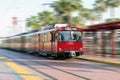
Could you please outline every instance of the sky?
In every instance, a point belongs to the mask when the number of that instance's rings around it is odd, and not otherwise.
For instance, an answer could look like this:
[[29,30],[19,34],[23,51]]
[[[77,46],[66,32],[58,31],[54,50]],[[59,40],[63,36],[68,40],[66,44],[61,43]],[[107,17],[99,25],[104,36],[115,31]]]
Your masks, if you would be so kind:
[[[48,6],[50,5],[43,5],[43,4],[47,3],[51,3],[56,0],[0,0],[0,37],[9,36],[11,35],[9,34],[11,34],[13,30],[12,29],[12,17],[18,17],[18,22],[19,20],[18,24],[22,26],[22,24],[24,24],[25,19],[33,15],[37,15],[38,12],[41,12],[47,10],[53,10]],[[84,2],[84,6],[88,8],[92,8],[91,4],[95,1],[93,0],[83,0]],[[107,16],[109,14],[106,14],[106,18]]]
[[[25,19],[33,15],[35,15],[39,12],[43,11],[44,10],[51,9],[47,6],[49,5],[42,5],[45,3],[50,3],[55,0],[0,0],[0,37],[7,36],[12,33],[10,31],[12,24],[12,17],[18,17],[18,20],[23,21],[25,21]],[[22,25],[22,22],[18,22],[21,23]]]

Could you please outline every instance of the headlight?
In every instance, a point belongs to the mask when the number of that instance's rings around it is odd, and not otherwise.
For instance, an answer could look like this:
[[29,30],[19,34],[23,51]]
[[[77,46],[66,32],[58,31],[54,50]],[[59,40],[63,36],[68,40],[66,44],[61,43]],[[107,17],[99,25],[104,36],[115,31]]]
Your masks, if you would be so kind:
[[83,49],[84,48],[80,48],[81,52]]
[[59,52],[63,52],[64,51],[63,48],[59,48]]
[[61,48],[59,48],[59,51],[64,50]]

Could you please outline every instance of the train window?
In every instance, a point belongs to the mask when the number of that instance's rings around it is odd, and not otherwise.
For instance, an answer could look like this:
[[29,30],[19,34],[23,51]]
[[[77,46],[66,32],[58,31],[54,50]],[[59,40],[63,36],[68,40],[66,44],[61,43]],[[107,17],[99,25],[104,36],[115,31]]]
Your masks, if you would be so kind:
[[47,33],[44,33],[44,42],[48,42],[48,40]]
[[29,41],[29,37],[27,35],[25,38],[26,43],[27,42]]
[[58,33],[58,34],[59,41],[66,41],[64,42],[69,41],[70,41],[70,31],[62,31]]
[[37,41],[36,37],[37,39],[36,35],[32,35],[32,42],[35,43],[36,43],[36,39]]
[[43,42],[42,35],[41,33],[39,37],[40,41],[39,39],[40,43]]
[[71,41],[77,42],[75,41],[81,41],[82,40],[81,37],[81,32],[72,31],[71,34]]
[[82,40],[81,37],[81,32],[77,31],[79,32],[73,31],[61,31],[60,33],[59,31],[59,35],[58,38],[59,36],[59,41],[63,42],[62,41],[64,42],[71,41],[73,42],[80,41]]
[[52,41],[55,42],[55,33],[52,33]]
[[51,37],[50,33],[47,33],[47,39],[48,41],[46,42],[50,42],[51,38]]

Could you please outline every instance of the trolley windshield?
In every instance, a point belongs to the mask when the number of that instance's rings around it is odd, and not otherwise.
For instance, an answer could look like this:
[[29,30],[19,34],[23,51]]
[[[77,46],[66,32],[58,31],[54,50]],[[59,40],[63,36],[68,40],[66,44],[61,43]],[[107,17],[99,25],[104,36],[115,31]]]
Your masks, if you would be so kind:
[[58,37],[59,37],[59,41],[64,42],[68,42],[69,41],[73,42],[77,42],[81,41],[81,32],[77,31],[60,31]]

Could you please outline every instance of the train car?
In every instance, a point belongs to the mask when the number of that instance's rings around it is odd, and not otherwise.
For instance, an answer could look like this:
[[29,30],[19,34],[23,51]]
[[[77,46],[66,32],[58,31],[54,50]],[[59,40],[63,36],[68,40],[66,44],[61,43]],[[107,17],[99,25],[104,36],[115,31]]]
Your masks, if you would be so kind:
[[21,45],[21,36],[9,36],[11,37],[6,37],[6,38],[2,40],[2,48],[11,49],[17,50],[21,50],[22,46]]
[[[7,47],[12,48],[17,48],[17,49],[26,51],[30,53],[41,54],[41,55],[52,56],[56,58],[59,57],[69,58],[81,55],[83,54],[83,50],[82,33],[82,29],[76,27],[70,26],[64,26],[60,27],[53,27],[45,29],[41,31],[34,32],[25,34],[23,34],[13,37],[11,37],[5,40],[4,42],[9,41],[11,42],[9,44],[5,43]],[[8,45],[10,46],[7,46]]]
[[24,36],[26,40],[25,40],[26,42],[25,43],[27,47],[27,50],[31,51],[31,50],[36,53],[37,52],[38,54],[50,56],[57,57],[73,57],[78,56],[83,54],[83,47],[82,38],[81,33],[82,35],[82,29],[76,27],[68,26],[63,26],[65,27],[56,28],[48,29],[34,33],[28,34]]

